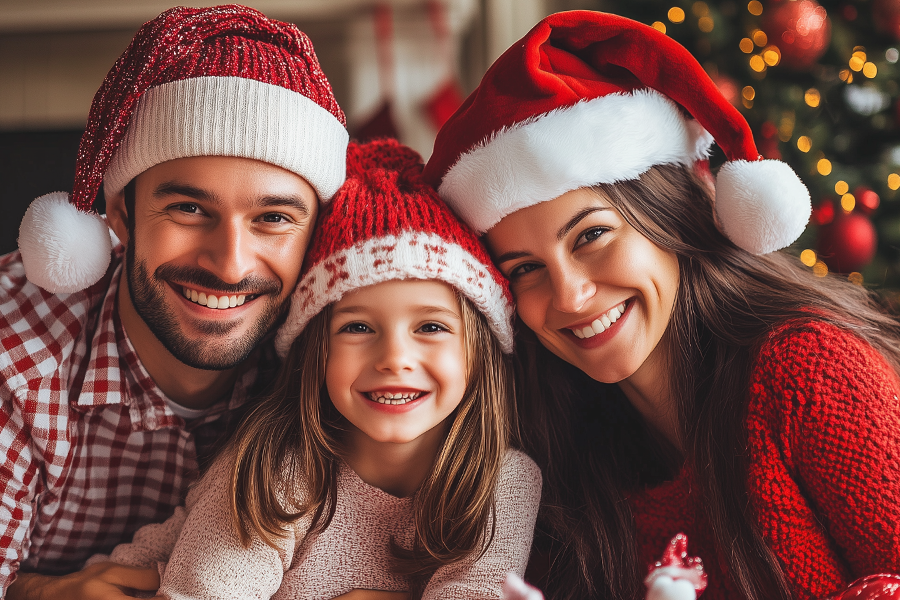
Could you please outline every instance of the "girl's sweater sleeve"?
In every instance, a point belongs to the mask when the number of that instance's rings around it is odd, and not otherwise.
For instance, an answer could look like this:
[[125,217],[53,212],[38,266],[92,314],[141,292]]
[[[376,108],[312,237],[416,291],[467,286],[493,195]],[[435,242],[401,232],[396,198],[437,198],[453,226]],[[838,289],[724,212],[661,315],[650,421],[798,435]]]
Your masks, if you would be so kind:
[[279,541],[278,548],[271,547],[255,536],[248,548],[243,546],[232,523],[227,493],[228,487],[229,455],[222,456],[198,484],[196,502],[190,507],[182,529],[164,573],[159,593],[162,597],[173,600],[202,600],[268,599],[276,592],[292,559],[296,538],[294,529],[285,530],[286,536]]
[[790,325],[775,332],[761,348],[752,376],[748,409],[749,469],[748,489],[762,522],[775,523],[762,533],[778,556],[787,557],[785,575],[812,591],[829,572],[847,580],[830,582],[835,587],[863,575],[884,572],[900,573],[900,386],[896,375],[880,354],[859,337],[826,323],[813,321]]
[[423,600],[476,600],[500,598],[502,585],[508,572],[523,576],[528,561],[540,499],[542,479],[540,470],[530,458],[518,451],[509,451],[506,456],[497,485],[495,497],[495,512],[496,528],[493,540],[484,555],[479,558],[465,559],[437,570],[429,582],[423,595]]

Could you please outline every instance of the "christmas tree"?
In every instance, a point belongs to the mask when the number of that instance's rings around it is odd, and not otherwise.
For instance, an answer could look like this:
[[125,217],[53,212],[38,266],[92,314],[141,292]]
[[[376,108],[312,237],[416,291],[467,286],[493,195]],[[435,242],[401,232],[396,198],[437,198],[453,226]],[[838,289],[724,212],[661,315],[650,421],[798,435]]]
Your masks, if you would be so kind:
[[[752,126],[761,155],[787,161],[807,184],[813,200],[813,219],[803,236],[791,247],[799,259],[816,274],[841,273],[857,283],[874,286],[895,302],[900,285],[900,149],[898,65],[900,41],[900,0],[723,0],[719,1],[647,0],[595,0],[582,7],[614,12],[651,25],[688,47],[729,100],[739,108]],[[725,157],[712,156],[713,167]]]

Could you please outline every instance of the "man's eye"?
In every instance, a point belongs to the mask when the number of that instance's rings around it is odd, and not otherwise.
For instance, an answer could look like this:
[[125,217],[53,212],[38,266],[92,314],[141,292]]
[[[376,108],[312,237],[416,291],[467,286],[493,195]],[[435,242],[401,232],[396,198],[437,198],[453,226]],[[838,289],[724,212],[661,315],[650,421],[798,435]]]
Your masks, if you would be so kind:
[[199,211],[200,213],[198,205],[187,203],[180,204],[176,204],[173,208],[181,212],[192,214],[197,214]]
[[262,216],[261,221],[269,223],[276,223],[276,224],[289,222],[289,219],[284,214],[278,213],[269,213]]

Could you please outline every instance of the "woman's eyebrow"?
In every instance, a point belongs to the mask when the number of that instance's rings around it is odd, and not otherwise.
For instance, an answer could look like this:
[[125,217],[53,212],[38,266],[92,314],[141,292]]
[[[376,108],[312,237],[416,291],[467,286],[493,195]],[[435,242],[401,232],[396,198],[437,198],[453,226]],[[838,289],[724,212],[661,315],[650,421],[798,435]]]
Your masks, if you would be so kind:
[[559,229],[556,236],[558,241],[562,241],[565,236],[585,218],[592,213],[599,211],[611,210],[611,207],[596,206],[588,207],[583,209],[574,215],[564,226]]

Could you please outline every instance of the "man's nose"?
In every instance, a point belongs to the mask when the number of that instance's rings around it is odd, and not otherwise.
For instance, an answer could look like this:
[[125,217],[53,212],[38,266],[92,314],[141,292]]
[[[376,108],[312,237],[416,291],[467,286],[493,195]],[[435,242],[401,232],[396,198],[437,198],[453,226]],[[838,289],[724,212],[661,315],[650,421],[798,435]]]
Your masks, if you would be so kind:
[[251,274],[256,267],[257,250],[255,246],[255,237],[239,219],[219,221],[213,229],[205,235],[206,239],[198,260],[199,266],[209,271],[225,282],[231,284],[238,283]]

